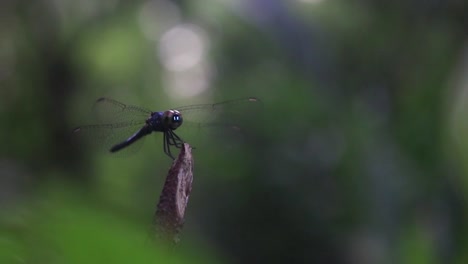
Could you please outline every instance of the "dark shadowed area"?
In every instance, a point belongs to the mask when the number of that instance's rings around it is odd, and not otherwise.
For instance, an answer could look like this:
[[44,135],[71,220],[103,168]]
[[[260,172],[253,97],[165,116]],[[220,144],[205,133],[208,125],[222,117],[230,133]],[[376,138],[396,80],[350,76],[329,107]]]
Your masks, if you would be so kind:
[[[12,1],[0,1],[0,173],[0,263],[344,263],[355,264],[392,263],[468,263],[468,2],[459,0],[438,1],[250,0],[231,1],[211,0],[186,1],[58,0]],[[145,136],[120,152],[108,153],[109,143],[127,139],[145,123],[145,111],[140,111],[139,120],[130,112],[96,113],[95,101],[102,96],[152,111],[181,110],[183,122],[174,132],[193,146],[193,184],[178,245],[174,249],[154,240],[153,217],[172,159],[164,154],[163,134],[159,132]],[[112,127],[77,138],[72,131],[76,126],[114,122]],[[238,103],[218,104],[211,107],[189,107],[228,101]],[[175,157],[180,151],[172,148]]]

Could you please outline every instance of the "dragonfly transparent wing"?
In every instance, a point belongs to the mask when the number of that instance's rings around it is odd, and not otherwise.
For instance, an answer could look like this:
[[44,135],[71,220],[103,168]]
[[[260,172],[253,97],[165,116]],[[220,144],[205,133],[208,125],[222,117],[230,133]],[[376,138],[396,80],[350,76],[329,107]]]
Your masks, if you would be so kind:
[[[93,107],[93,113],[97,120],[97,124],[78,127],[74,131],[74,135],[75,139],[79,140],[81,144],[89,144],[93,147],[97,148],[101,151],[109,152],[110,148],[116,144],[120,143],[127,139],[142,128],[144,126],[146,119],[150,117],[152,111],[139,107],[125,104],[110,98],[98,98]],[[140,147],[144,138],[143,138],[117,153],[128,153],[136,151]]]
[[[115,145],[124,141],[140,130],[144,125],[146,121],[142,121],[120,122],[119,123],[107,124],[87,125],[75,128],[73,132],[75,139],[79,140],[80,144],[89,144],[91,147],[96,148],[101,152],[105,152],[110,153],[110,149]],[[117,152],[116,151],[117,156],[122,156],[135,152],[140,149],[145,137],[143,137],[127,147]]]
[[[250,97],[221,102],[214,104],[204,104],[181,107],[175,109],[181,112],[183,120],[183,124],[176,132],[186,141],[195,147],[204,146],[211,143],[213,138],[220,138],[233,140],[237,140],[243,137],[244,132],[249,128],[251,122],[255,122],[256,114],[262,108],[262,104],[260,100],[256,98]],[[224,141],[226,144],[229,140]]]
[[252,97],[238,99],[212,104],[204,104],[181,107],[175,109],[181,112],[183,119],[183,126],[234,126],[238,125],[253,115],[260,110],[262,104],[259,99]]
[[93,112],[96,117],[98,122],[104,124],[120,123],[131,122],[137,120],[145,120],[150,117],[151,111],[144,108],[139,107],[125,104],[110,98],[101,97],[96,101],[93,107]]

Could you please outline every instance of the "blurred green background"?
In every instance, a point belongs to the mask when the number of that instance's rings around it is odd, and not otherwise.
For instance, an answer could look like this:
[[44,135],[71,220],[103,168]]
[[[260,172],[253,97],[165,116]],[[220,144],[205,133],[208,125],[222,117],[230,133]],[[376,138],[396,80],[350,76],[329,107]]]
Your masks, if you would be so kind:
[[[246,0],[242,1],[201,0],[197,1],[46,0],[25,1],[4,0],[0,4],[0,170],[0,263],[461,263],[468,262],[468,2],[459,0],[445,1]],[[128,157],[116,158],[81,147],[71,136],[72,127],[88,123],[93,102],[101,95],[154,110],[163,110],[175,106],[214,102],[249,96],[262,98],[263,110],[246,115],[253,125],[244,139],[239,141],[224,137],[207,136],[194,152],[195,162],[194,183],[179,246],[174,251],[150,240],[154,233],[151,224],[157,201],[171,161],[161,152],[161,135],[151,135],[142,150]]]

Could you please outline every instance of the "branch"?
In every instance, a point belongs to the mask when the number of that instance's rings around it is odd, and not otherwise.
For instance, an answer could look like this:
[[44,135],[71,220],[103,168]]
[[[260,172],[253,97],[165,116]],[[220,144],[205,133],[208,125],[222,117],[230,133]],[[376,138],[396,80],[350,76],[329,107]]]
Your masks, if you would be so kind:
[[176,244],[179,240],[178,235],[184,224],[184,216],[192,187],[193,173],[193,159],[190,145],[185,143],[177,159],[173,163],[168,173],[159,201],[155,215],[155,222],[157,234],[157,237],[166,240],[171,240]]

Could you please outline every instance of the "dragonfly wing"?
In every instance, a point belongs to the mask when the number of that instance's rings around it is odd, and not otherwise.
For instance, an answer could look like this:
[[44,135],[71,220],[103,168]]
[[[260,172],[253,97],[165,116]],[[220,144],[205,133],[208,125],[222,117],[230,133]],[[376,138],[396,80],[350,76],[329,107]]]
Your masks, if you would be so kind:
[[97,122],[105,124],[114,123],[123,123],[133,121],[138,121],[145,120],[150,117],[152,111],[139,107],[125,104],[110,98],[103,97],[98,99],[95,103],[93,108],[93,112],[97,118]]
[[246,128],[250,127],[250,122],[256,120],[256,115],[262,108],[262,104],[260,100],[256,98],[250,97],[221,102],[214,104],[202,104],[176,108],[181,112],[183,120],[183,124],[176,132],[186,141],[190,143],[195,147],[212,144],[212,138],[230,138],[236,140],[242,138]]
[[[136,133],[144,126],[145,122],[122,122],[110,124],[86,125],[74,129],[73,134],[75,139],[78,140],[80,145],[83,144],[89,145],[96,148],[100,151],[110,153],[110,149],[114,146],[126,140]],[[125,153],[126,154],[137,151],[141,147],[144,137],[116,153]]]
[[261,101],[259,99],[252,97],[238,99],[212,104],[204,104],[181,107],[175,109],[180,111],[184,121],[183,125],[194,126],[220,126],[231,125],[235,126],[250,115],[254,114],[259,111],[262,105]]

